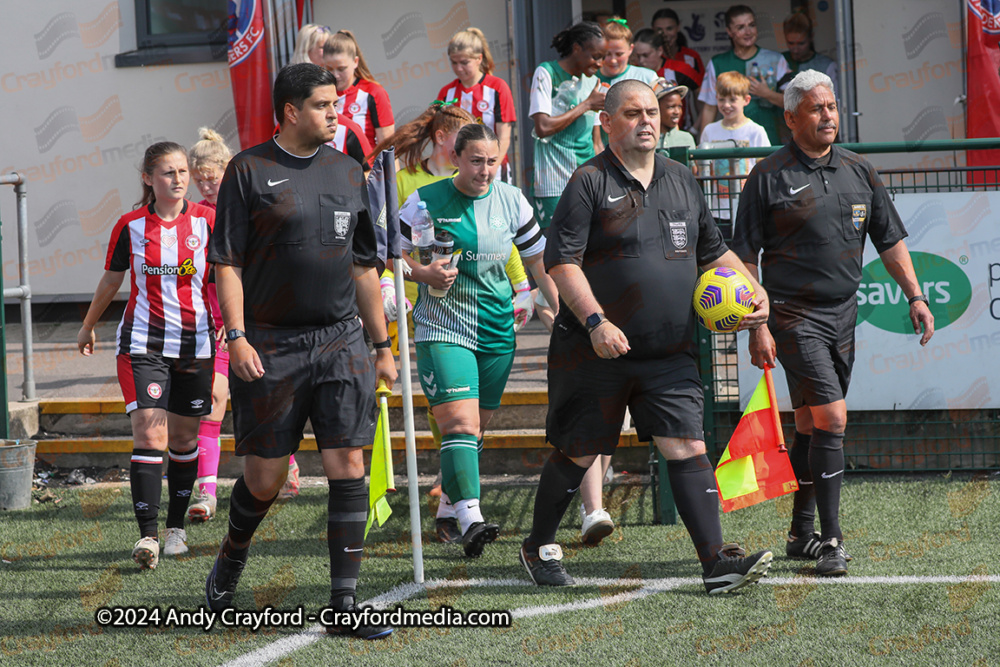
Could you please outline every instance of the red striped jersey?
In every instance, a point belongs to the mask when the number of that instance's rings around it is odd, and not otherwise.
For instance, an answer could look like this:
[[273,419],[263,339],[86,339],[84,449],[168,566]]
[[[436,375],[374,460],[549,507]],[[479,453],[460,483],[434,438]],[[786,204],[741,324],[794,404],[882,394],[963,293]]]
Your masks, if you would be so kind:
[[700,88],[705,72],[705,68],[699,54],[695,51],[687,47],[679,47],[674,59],[665,60],[663,69],[673,70],[677,76],[677,82],[690,88]]
[[214,355],[213,324],[207,302],[208,245],[215,219],[215,210],[185,200],[181,215],[169,222],[162,221],[155,213],[155,205],[151,204],[122,216],[113,228],[105,268],[110,271],[131,271],[131,286],[129,300],[117,332],[117,354],[139,355],[153,353],[172,358],[210,358]]
[[465,88],[457,79],[442,88],[436,99],[444,101],[458,100],[461,107],[495,132],[497,122],[512,123],[516,121],[516,113],[510,88],[504,80],[487,73],[481,80],[470,88]]
[[373,146],[368,140],[360,126],[342,113],[338,113],[338,126],[333,140],[326,143],[340,152],[352,157],[367,169],[371,164],[365,165],[365,156],[371,152]]
[[341,94],[335,106],[338,112],[347,116],[361,127],[369,143],[373,146],[377,143],[375,139],[375,129],[395,124],[389,97],[384,88],[378,83],[358,78],[353,85]]

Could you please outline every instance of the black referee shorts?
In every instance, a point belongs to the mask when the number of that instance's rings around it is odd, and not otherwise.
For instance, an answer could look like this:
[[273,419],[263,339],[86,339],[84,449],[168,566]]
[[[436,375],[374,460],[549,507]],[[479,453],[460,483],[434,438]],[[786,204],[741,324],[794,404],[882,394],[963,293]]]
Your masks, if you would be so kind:
[[265,373],[261,379],[247,383],[232,373],[230,377],[237,456],[250,454],[265,458],[280,458],[295,453],[301,441],[306,420],[311,420],[319,449],[363,446],[373,443],[376,423],[375,373],[369,352],[364,342],[360,320],[352,319],[321,328],[308,330],[247,329],[247,338],[260,357]]
[[784,301],[771,301],[768,326],[776,343],[777,357],[785,371],[793,408],[824,405],[844,399],[848,390],[855,356],[855,331],[857,319],[857,301],[853,296],[841,303],[832,305],[817,305]]
[[608,360],[597,357],[586,333],[557,323],[551,336],[548,359],[549,406],[546,427],[547,440],[567,456],[574,457],[614,453],[618,443],[626,408],[630,410],[640,441],[652,440],[652,436],[704,440],[703,417],[704,394],[695,359],[682,353],[667,358],[634,360],[623,358]]

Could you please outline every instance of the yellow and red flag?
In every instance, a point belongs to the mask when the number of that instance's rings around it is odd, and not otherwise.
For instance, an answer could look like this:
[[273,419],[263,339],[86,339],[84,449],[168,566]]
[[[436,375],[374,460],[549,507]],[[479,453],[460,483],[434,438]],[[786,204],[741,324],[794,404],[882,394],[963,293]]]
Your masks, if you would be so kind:
[[379,406],[379,414],[371,458],[369,489],[369,510],[365,533],[365,537],[375,521],[380,528],[393,512],[386,499],[387,493],[395,491],[387,398],[391,393],[384,381],[380,379],[377,391]]
[[769,368],[765,368],[764,374],[754,392],[720,460],[715,473],[723,511],[727,512],[756,504],[798,490],[798,485],[784,443],[771,372]]

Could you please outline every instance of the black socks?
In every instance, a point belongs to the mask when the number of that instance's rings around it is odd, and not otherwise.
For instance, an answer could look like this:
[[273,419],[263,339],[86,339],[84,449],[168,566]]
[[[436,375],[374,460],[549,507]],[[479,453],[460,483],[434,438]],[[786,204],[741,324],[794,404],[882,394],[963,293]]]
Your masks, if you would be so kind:
[[708,576],[718,558],[718,553],[723,544],[721,525],[719,514],[719,497],[713,468],[706,454],[680,460],[671,460],[667,462],[669,479],[676,506],[693,542],[703,569],[703,576]]
[[364,478],[359,479],[329,480],[328,523],[327,538],[330,556],[331,596],[330,605],[335,608],[342,609],[354,601],[357,581],[360,571],[364,545],[364,537],[368,508],[368,495]]
[[815,490],[816,504],[819,515],[823,542],[833,537],[843,540],[839,522],[840,493],[845,469],[845,459],[843,449],[844,433],[832,433],[814,428],[811,440],[809,463]]
[[166,524],[166,528],[183,528],[185,516],[189,503],[194,483],[197,477],[197,469],[199,452],[197,446],[193,450],[186,452],[180,452],[170,449],[168,453],[168,465],[167,470],[169,503]]
[[793,513],[791,527],[791,533],[796,537],[811,536],[815,531],[815,489],[809,465],[809,455],[811,435],[795,431],[794,443],[789,452],[790,461],[799,486],[793,497]]
[[134,512],[139,526],[140,537],[151,537],[156,539],[158,535],[157,523],[162,483],[162,453],[156,450],[134,448],[131,459],[130,468],[130,485]]
[[228,540],[224,540],[223,545],[224,555],[233,560],[245,561],[248,553],[251,540],[256,530],[265,517],[278,494],[268,500],[261,500],[255,497],[249,490],[242,474],[235,484],[230,499],[229,525]]
[[538,547],[554,543],[557,529],[575,493],[581,484],[588,469],[580,467],[558,450],[554,450],[544,465],[541,474],[534,505],[532,529],[525,546],[528,551],[537,550]]

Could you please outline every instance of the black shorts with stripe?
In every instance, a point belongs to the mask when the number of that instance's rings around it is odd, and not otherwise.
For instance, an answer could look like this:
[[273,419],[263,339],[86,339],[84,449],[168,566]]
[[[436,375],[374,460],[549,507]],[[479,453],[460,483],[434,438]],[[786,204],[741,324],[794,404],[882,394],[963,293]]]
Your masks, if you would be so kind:
[[151,353],[142,355],[117,354],[117,374],[126,405],[126,415],[136,409],[158,408],[183,416],[204,416],[211,412],[211,393],[214,370],[214,358],[197,359],[188,357],[176,358]]

